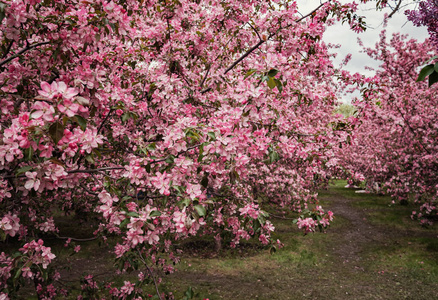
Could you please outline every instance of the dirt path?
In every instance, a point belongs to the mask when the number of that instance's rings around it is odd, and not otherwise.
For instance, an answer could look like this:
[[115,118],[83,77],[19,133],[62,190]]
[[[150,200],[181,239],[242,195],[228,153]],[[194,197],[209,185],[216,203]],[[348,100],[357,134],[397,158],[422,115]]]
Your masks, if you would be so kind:
[[[289,219],[275,219],[276,235],[286,246],[271,256],[268,250],[262,249],[257,241],[244,242],[236,249],[224,249],[219,253],[215,252],[213,240],[193,239],[186,242],[181,263],[175,267],[179,270],[171,275],[161,275],[164,283],[159,287],[162,292],[184,291],[190,286],[200,293],[199,299],[219,300],[224,299],[252,300],[257,299],[275,300],[300,299],[352,299],[356,300],[377,299],[438,299],[438,228],[426,230],[409,220],[409,207],[394,206],[388,207],[389,199],[374,195],[359,195],[350,190],[344,189],[340,183],[320,193],[320,200],[325,203],[322,207],[334,211],[336,218],[326,234],[317,233],[304,236]],[[114,273],[112,247],[108,246],[100,246],[96,243],[83,244],[84,253],[68,258],[76,267],[72,270],[67,268],[61,273],[68,284],[85,274],[95,274],[97,280],[122,282],[122,276]],[[132,278],[137,277],[133,273],[125,276]],[[154,287],[149,287],[152,294]],[[78,292],[80,287],[76,284]]]
[[[305,299],[438,299],[438,254],[437,229],[426,230],[409,219],[411,207],[396,205],[389,208],[390,198],[376,195],[355,193],[342,187],[341,182],[337,182],[337,186],[332,186],[326,191],[321,191],[320,200],[325,203],[322,207],[333,211],[336,218],[326,234],[317,233],[304,236],[290,221],[277,219],[274,223],[278,237],[287,245],[272,256],[267,251],[259,250],[250,255],[231,254],[226,252],[222,255],[193,258],[189,255],[183,258],[187,265],[167,278],[177,286],[182,287],[190,285],[198,290],[210,300],[223,299],[264,299],[268,300]],[[196,246],[192,250],[204,251]]]
[[[333,250],[343,262],[356,262],[361,261],[364,248],[370,245],[377,245],[388,246],[392,243],[398,243],[398,239],[409,237],[436,237],[435,232],[428,232],[422,231],[413,221],[411,229],[396,229],[382,225],[376,225],[370,222],[368,218],[369,214],[381,210],[390,212],[397,207],[376,208],[362,208],[354,205],[354,202],[361,201],[361,197],[345,197],[344,193],[340,193],[338,189],[330,188],[325,194],[325,199],[331,202],[328,208],[334,211],[337,217],[341,217],[349,222],[349,225],[339,229],[335,232],[338,236],[336,244]],[[375,195],[369,195],[378,199],[381,196]],[[403,218],[408,219],[407,213]]]
[[344,263],[348,262],[352,263],[360,261],[363,248],[371,243],[381,243],[387,239],[388,229],[373,225],[367,220],[367,215],[368,209],[353,207],[352,204],[356,199],[347,198],[333,189],[330,189],[327,193],[327,198],[332,204],[328,207],[335,213],[337,217],[341,217],[349,221],[349,225],[336,232],[339,236],[335,248],[333,249],[334,253],[338,255],[340,260]]

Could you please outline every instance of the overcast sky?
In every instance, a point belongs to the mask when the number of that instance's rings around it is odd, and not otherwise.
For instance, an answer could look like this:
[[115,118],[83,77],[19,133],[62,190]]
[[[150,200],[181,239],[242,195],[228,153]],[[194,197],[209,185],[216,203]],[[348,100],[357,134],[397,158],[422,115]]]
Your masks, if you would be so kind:
[[[362,15],[366,17],[365,21],[369,27],[365,32],[358,34],[351,31],[347,23],[343,25],[339,24],[329,27],[324,36],[324,42],[335,44],[340,44],[341,48],[335,50],[338,54],[335,62],[339,64],[346,55],[352,53],[352,59],[345,68],[350,71],[372,76],[375,73],[364,69],[364,66],[369,66],[374,68],[378,67],[379,63],[369,58],[366,54],[362,53],[357,41],[359,37],[367,47],[373,47],[379,39],[379,34],[384,28],[382,23],[385,13],[392,13],[389,7],[377,12],[375,8],[376,1],[371,1],[368,3],[359,5],[358,15]],[[425,27],[415,27],[406,17],[404,13],[405,9],[415,9],[415,4],[405,5],[413,1],[405,0],[402,8],[389,20],[386,29],[389,37],[392,33],[399,32],[406,34],[420,41],[421,41],[429,36]],[[320,4],[320,0],[297,0],[298,4],[299,10],[303,15],[313,10]],[[397,1],[388,1],[394,6]],[[344,3],[352,1],[340,1]]]

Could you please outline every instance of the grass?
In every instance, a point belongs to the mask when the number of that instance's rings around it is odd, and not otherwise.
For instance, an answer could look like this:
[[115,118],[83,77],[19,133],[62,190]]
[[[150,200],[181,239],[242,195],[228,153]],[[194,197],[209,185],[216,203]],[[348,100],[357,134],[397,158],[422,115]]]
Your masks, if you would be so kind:
[[[249,257],[227,256],[211,259],[194,259],[187,256],[177,272],[168,277],[166,289],[182,290],[188,286],[192,286],[199,292],[201,297],[212,299],[393,299],[433,299],[438,297],[438,232],[437,228],[425,229],[409,218],[413,207],[393,205],[389,197],[367,194],[356,194],[355,190],[345,189],[346,181],[338,181],[327,191],[321,191],[320,200],[328,209],[332,206],[336,216],[335,221],[327,233],[317,233],[304,236],[287,220],[274,220],[278,237],[286,246],[272,255],[267,251],[261,251]],[[336,215],[336,204],[342,198],[345,213]],[[362,240],[353,233],[357,229],[365,230],[369,236]],[[349,211],[361,216],[360,220],[354,219],[354,214],[348,215]]]
[[[163,282],[160,286],[160,291],[175,292],[176,299],[181,299],[184,291],[190,286],[199,294],[198,299],[335,299],[438,299],[438,229],[433,227],[428,229],[422,227],[410,219],[411,206],[391,205],[391,200],[387,197],[370,194],[357,194],[354,190],[344,189],[346,181],[337,181],[329,190],[321,191],[319,197],[325,208],[333,210],[336,217],[331,227],[324,233],[317,233],[304,236],[290,220],[273,219],[276,228],[275,239],[279,239],[286,245],[273,254],[257,246],[255,242],[245,242],[241,248],[235,249],[225,248],[215,254],[212,240],[194,239],[182,246],[185,251],[175,273],[163,277]],[[72,257],[80,262],[88,261],[97,264],[92,268],[105,274],[106,270],[111,270],[114,257],[110,254],[111,246],[99,247],[96,242],[81,243],[84,251]],[[123,278],[112,273],[108,273],[100,278],[121,282]],[[84,238],[90,232],[82,232]],[[153,294],[152,286],[149,293]]]

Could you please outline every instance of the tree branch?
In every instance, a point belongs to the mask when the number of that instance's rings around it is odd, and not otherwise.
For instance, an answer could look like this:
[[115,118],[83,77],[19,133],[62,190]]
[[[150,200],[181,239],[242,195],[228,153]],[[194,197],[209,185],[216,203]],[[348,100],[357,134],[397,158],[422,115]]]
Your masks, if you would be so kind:
[[[261,39],[258,43],[248,50],[225,70],[224,74],[228,73],[231,70],[238,64],[243,60],[250,54],[261,46],[261,45],[274,36],[281,30],[289,28],[293,24],[290,24],[284,27],[281,27],[273,33],[270,34],[266,39],[266,40]],[[295,21],[295,23],[299,23],[300,22],[306,18],[312,15],[323,6],[323,5],[328,2],[323,2],[325,3],[322,3],[316,8],[312,11],[306,15]]]
[[111,108],[110,110],[105,118],[102,122],[97,132],[98,135],[99,133],[102,129],[105,123],[108,119],[113,111]]
[[243,60],[250,54],[255,50],[259,48],[264,42],[265,44],[265,40],[260,40],[260,41],[246,52],[240,57],[232,64],[225,70],[224,74],[228,73],[231,70],[238,64]]
[[286,220],[296,220],[296,218],[291,218],[282,216],[276,215],[269,213],[269,217],[270,216],[274,218]]
[[208,67],[205,75],[204,78],[203,78],[201,83],[200,86],[202,88],[205,82],[210,70],[211,66],[210,64]]
[[[100,168],[92,169],[79,170],[75,170],[65,171],[69,174],[82,173],[98,173],[102,171],[121,170],[125,170],[125,167],[104,167]],[[197,144],[186,148],[186,150],[179,152],[173,157],[178,157],[182,154],[192,149],[194,149],[200,146],[201,146],[201,144]],[[12,175],[0,176],[0,179],[5,179],[22,178],[27,177],[23,174],[21,175]],[[169,158],[172,156],[170,156],[163,157],[165,158],[150,161],[149,164],[154,164],[165,161]]]
[[[395,107],[405,122],[408,128],[414,136],[416,136],[418,135],[415,131],[411,126],[409,122],[406,118],[405,116],[397,105],[395,105]],[[430,150],[426,147],[421,140],[421,138],[420,136],[417,140],[418,142],[425,151],[429,154],[431,154]],[[390,98],[395,99],[391,94]]]
[[399,0],[399,1],[396,6],[393,10],[388,16],[387,19],[388,17],[388,19],[393,17],[393,16],[400,8],[401,4],[403,0]]
[[67,171],[68,174],[81,173],[95,173],[103,171],[118,170],[125,170],[125,168],[123,167],[104,167],[102,168],[91,169],[79,170],[75,170]]
[[157,283],[154,275],[152,271],[143,257],[139,249],[138,252],[140,259],[143,263],[147,269],[149,273],[149,274],[152,278],[154,283],[158,298],[161,300],[162,300],[161,295],[158,288],[158,284]]
[[97,236],[89,238],[82,238],[84,239],[77,238],[67,237],[63,237],[57,236],[56,238],[60,239],[64,239],[68,240],[69,239],[73,241],[84,242],[96,240],[98,238]]
[[46,42],[42,42],[31,45],[29,45],[24,48],[18,52],[14,55],[0,62],[0,67],[4,65],[9,62],[18,57],[22,54],[32,49],[40,46],[45,45],[51,43],[48,41]]
[[3,56],[2,57],[3,60],[8,54],[14,42],[14,40],[12,40],[9,44]]
[[259,38],[261,40],[263,40],[256,28],[251,25],[252,24],[248,22],[249,26],[254,30],[256,34]]

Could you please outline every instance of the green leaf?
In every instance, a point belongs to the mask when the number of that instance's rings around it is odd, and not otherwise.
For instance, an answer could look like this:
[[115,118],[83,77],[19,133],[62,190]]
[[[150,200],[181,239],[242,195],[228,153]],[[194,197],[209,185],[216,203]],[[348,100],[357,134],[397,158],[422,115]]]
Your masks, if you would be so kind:
[[191,200],[189,198],[185,198],[178,203],[178,204],[184,206],[182,207],[186,207],[190,204]]
[[151,172],[151,165],[149,164],[147,164],[145,168],[148,174],[149,173]]
[[176,185],[171,186],[178,192],[178,195],[181,195],[184,190],[183,187]]
[[85,131],[87,124],[87,120],[81,116],[77,115],[75,115],[76,122],[77,122],[83,131]]
[[274,79],[275,82],[278,90],[281,92],[282,92],[283,88],[281,81],[277,79]]
[[433,57],[427,60],[424,64],[427,64],[433,60],[437,59],[438,57],[438,56],[433,56]]
[[34,151],[32,147],[28,147],[30,148],[25,149],[24,153],[24,157],[26,161],[31,161],[32,159],[32,157],[34,153]]
[[88,162],[92,164],[96,162],[95,161],[92,154],[89,154],[85,156],[85,158]]
[[436,64],[435,62],[434,69],[437,73],[438,71],[438,61]]
[[122,122],[125,122],[132,117],[131,116],[129,113],[124,113],[122,116]]
[[120,223],[119,228],[123,228],[127,226],[127,224],[131,221],[129,219],[125,219]]
[[204,143],[200,145],[199,150],[199,155],[197,161],[197,162],[201,162],[204,156],[203,154],[204,148]]
[[98,149],[95,148],[91,151],[96,155],[97,155],[97,156],[100,160],[102,158],[102,154],[101,153]]
[[438,72],[434,71],[431,75],[430,73],[429,80],[429,87],[433,85],[434,83],[438,82]]
[[204,207],[201,205],[195,205],[194,207],[199,216],[201,217],[206,215],[206,211],[205,207]]
[[230,182],[234,184],[239,178],[239,174],[234,170],[236,169],[232,169],[229,174],[230,180]]
[[154,142],[152,143],[147,145],[146,148],[147,150],[152,151],[156,149],[156,143]]
[[43,280],[46,282],[48,279],[48,275],[49,275],[47,271],[45,270],[44,269],[42,273],[43,277]]
[[13,278],[13,283],[15,287],[16,283],[16,282],[19,278],[22,272],[22,270],[20,267],[16,272],[14,277]]
[[271,77],[275,77],[279,72],[280,71],[276,69],[272,69],[268,72],[268,76]]
[[128,212],[126,215],[130,217],[139,217],[139,214],[138,213],[133,211],[134,212]]
[[275,88],[276,84],[276,83],[273,77],[272,78],[271,76],[267,82],[268,87],[271,89]]
[[212,140],[216,140],[216,137],[214,132],[210,132],[207,134]]
[[16,174],[17,176],[26,172],[32,169],[34,167],[32,166],[27,166],[23,167],[19,169],[18,169]]
[[188,299],[192,299],[194,295],[194,293],[192,287],[189,287],[185,293],[185,295],[187,298]]
[[175,156],[171,155],[170,155],[166,158],[165,162],[171,164],[169,163],[173,163],[175,158]]
[[156,210],[155,210],[150,213],[150,217],[156,217],[161,216],[161,212]]
[[258,232],[261,227],[261,224],[259,220],[254,220],[253,224],[253,228],[254,232]]
[[61,123],[57,122],[54,122],[49,128],[49,133],[51,137],[55,144],[57,144],[62,137],[63,137],[64,127]]
[[114,23],[109,23],[109,25],[113,31],[114,33],[116,30],[116,28]]
[[434,65],[432,64],[428,64],[430,65],[425,66],[420,72],[418,77],[416,81],[418,82],[421,81],[425,80],[426,77],[430,75],[434,72]]
[[2,241],[2,242],[6,240],[6,236],[5,232],[1,229],[0,230],[0,241]]
[[271,148],[269,148],[269,163],[272,163],[278,161],[280,158],[279,154],[274,150]]
[[244,79],[245,79],[250,76],[254,74],[256,71],[256,69],[252,69],[250,70],[245,74]]

